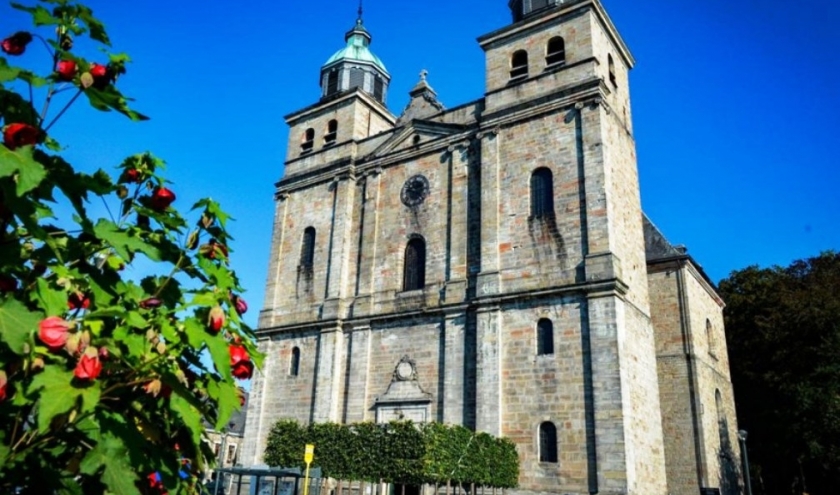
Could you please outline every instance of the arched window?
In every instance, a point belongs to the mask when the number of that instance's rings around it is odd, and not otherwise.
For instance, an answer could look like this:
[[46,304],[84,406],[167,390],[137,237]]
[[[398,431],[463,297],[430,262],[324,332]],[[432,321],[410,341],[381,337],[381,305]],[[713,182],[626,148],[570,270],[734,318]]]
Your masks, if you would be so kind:
[[339,72],[337,69],[333,69],[328,73],[327,80],[327,88],[326,95],[331,95],[337,92],[338,88],[339,80]]
[[565,43],[563,37],[553,37],[548,41],[546,55],[546,65],[549,66],[564,64],[565,62]]
[[558,462],[558,455],[557,434],[555,425],[550,422],[543,422],[539,428],[539,456],[540,462],[545,462],[554,463]]
[[537,169],[532,173],[531,180],[531,218],[547,218],[554,216],[553,189],[553,180],[552,173],[548,168],[542,167]]
[[615,70],[615,66],[613,58],[611,54],[608,54],[608,64],[609,78],[613,86],[617,87],[617,82]]
[[511,58],[511,66],[510,75],[511,79],[526,77],[528,74],[528,53],[524,50],[519,50],[514,52]]
[[302,242],[300,260],[299,270],[302,271],[311,273],[314,265],[314,257],[316,230],[312,227],[308,227],[304,230],[304,234]]
[[301,148],[302,153],[306,153],[312,151],[314,145],[315,131],[313,128],[308,128],[304,133]]
[[728,429],[728,421],[725,413],[723,409],[722,395],[719,389],[716,389],[715,393],[716,411],[718,423],[719,437],[721,453],[727,452],[732,448],[729,442]]
[[553,325],[551,320],[543,318],[538,321],[537,326],[537,355],[545,355],[554,354],[553,329]]
[[300,362],[300,351],[299,347],[294,347],[292,350],[289,372],[290,376],[299,376]]
[[328,122],[327,128],[327,132],[324,137],[325,145],[331,145],[335,143],[337,137],[338,121],[333,119]]
[[406,291],[422,289],[425,285],[426,244],[422,238],[416,237],[411,239],[407,245],[405,252],[404,267],[404,280],[403,289]]

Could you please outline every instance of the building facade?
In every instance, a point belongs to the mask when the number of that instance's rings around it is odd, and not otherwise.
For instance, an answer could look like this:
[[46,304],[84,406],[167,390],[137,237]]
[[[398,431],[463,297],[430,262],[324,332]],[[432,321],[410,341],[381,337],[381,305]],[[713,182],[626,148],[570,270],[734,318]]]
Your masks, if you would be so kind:
[[459,424],[515,440],[521,460],[520,488],[523,492],[664,495],[698,494],[702,487],[738,494],[735,414],[722,324],[722,302],[697,263],[683,249],[672,246],[642,213],[631,114],[628,78],[633,58],[599,0],[511,0],[513,23],[477,39],[486,56],[486,90],[483,98],[446,110],[423,74],[399,117],[385,106],[391,75],[370,49],[372,38],[360,18],[345,37],[346,45],[321,68],[321,100],[286,117],[290,132],[284,178],[277,184],[275,220],[264,307],[259,324],[260,347],[268,357],[252,385],[241,462],[260,464],[267,435],[276,420],[291,418],[304,422],[388,421],[401,418]]

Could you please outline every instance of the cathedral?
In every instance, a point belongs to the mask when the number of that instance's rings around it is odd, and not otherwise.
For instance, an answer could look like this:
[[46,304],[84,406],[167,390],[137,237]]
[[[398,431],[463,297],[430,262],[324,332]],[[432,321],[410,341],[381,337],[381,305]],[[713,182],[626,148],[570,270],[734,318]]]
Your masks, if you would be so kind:
[[511,23],[477,38],[486,59],[484,95],[448,110],[440,102],[424,72],[410,93],[410,101],[398,116],[386,106],[392,74],[371,50],[372,37],[361,16],[345,35],[345,44],[320,69],[320,99],[284,117],[290,129],[284,176],[276,185],[274,223],[264,306],[259,318],[259,345],[268,357],[252,383],[241,463],[261,464],[267,435],[278,419],[346,423],[400,419],[457,424],[514,440],[520,457],[519,493],[681,495],[740,493],[740,456],[722,313],[724,304],[711,281],[684,247],[671,244],[642,211],[628,81],[635,60],[599,0],[510,0]]

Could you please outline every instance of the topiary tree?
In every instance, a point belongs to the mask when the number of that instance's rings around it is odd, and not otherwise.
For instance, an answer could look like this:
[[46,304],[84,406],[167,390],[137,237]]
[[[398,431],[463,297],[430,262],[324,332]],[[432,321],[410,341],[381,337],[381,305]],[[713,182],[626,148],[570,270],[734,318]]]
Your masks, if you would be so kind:
[[[96,62],[73,50],[74,39],[85,35],[108,50],[111,44],[104,26],[88,7],[71,0],[42,0],[33,6],[11,5],[30,14],[36,30],[15,32],[0,42],[0,124],[4,136],[0,151],[0,493],[86,494],[197,493],[196,474],[214,459],[202,436],[204,419],[221,428],[243,400],[235,379],[248,379],[260,361],[252,332],[239,317],[247,310],[238,278],[229,266],[229,216],[210,198],[192,205],[193,223],[173,207],[177,196],[161,174],[162,162],[147,152],[131,156],[118,166],[116,178],[101,169],[90,175],[79,171],[61,157],[62,147],[49,132],[82,97],[98,110],[115,110],[133,120],[145,120],[116,87],[129,59],[120,53]],[[88,212],[91,200],[101,198],[115,214],[95,219]],[[123,269],[141,261],[149,276],[133,281]],[[41,73],[13,65],[20,59],[30,68],[43,61]]]

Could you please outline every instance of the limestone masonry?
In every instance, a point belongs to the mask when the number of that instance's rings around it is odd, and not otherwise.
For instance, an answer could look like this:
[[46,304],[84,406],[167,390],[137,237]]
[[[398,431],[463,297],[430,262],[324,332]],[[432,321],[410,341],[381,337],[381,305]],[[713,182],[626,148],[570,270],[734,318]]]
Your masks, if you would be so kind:
[[267,361],[252,383],[241,463],[261,463],[266,438],[274,422],[289,417],[305,423],[407,420],[460,424],[516,441],[521,461],[520,492],[568,494],[696,495],[708,487],[726,494],[740,492],[735,414],[720,299],[714,287],[685,249],[671,245],[642,212],[627,75],[635,62],[599,0],[511,0],[514,23],[477,39],[486,56],[486,91],[483,98],[446,111],[423,74],[400,117],[385,106],[391,75],[370,49],[372,38],[360,18],[345,37],[346,45],[321,68],[321,100],[286,117],[290,132],[284,178],[277,184],[275,219],[265,301],[257,332]]

